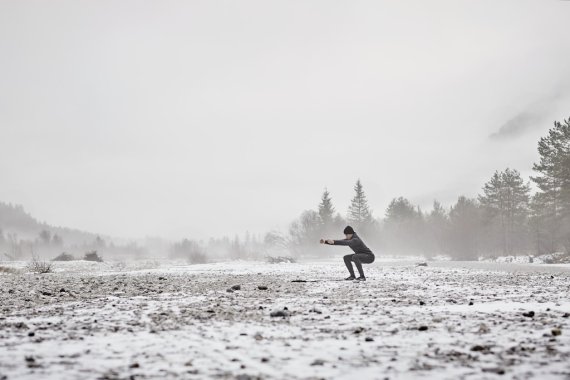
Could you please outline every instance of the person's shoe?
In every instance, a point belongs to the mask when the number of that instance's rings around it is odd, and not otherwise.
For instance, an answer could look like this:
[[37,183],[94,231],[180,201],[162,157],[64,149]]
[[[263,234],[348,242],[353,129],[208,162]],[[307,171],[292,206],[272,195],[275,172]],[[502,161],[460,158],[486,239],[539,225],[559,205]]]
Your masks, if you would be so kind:
[[366,278],[364,277],[359,277],[355,279],[357,280],[355,281],[360,281],[358,282],[362,281],[366,281]]
[[354,276],[350,276],[346,278],[344,279],[346,280],[350,280],[348,281],[352,280],[355,280],[355,277]]

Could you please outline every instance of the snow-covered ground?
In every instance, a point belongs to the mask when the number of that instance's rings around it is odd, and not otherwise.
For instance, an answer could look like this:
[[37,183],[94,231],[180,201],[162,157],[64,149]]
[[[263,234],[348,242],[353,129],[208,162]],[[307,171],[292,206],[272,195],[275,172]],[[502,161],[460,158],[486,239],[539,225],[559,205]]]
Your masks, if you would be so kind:
[[501,256],[494,258],[481,258],[480,261],[494,262],[521,263],[545,264],[562,263],[570,264],[570,255],[563,252],[554,252],[556,253],[547,254],[536,256],[527,255],[509,256]]
[[[369,280],[361,284],[339,280],[347,276],[340,256],[336,260],[279,264],[255,262],[226,262],[191,266],[161,262],[146,265],[78,262],[56,263],[56,272],[51,274],[0,273],[0,379],[156,379],[160,378],[285,379],[464,379],[506,378],[570,379],[570,265],[528,265],[504,263],[429,261],[427,268],[410,261],[379,259],[373,264],[364,266]],[[278,310],[285,316],[270,316]],[[291,282],[295,280],[316,280],[312,282]],[[227,291],[237,284],[240,290]]]

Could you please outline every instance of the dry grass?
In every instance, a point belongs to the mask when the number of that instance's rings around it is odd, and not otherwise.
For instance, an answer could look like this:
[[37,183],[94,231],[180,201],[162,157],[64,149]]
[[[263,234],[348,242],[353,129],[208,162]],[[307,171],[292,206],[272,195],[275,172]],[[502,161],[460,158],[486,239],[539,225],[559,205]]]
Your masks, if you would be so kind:
[[0,273],[2,273],[15,274],[19,272],[19,270],[15,268],[6,267],[4,266],[0,266]]

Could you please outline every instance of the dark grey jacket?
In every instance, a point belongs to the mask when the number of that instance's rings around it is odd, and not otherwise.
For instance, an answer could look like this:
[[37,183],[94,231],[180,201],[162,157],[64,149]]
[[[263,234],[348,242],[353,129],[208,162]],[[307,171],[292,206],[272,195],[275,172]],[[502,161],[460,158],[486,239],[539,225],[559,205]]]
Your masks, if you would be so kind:
[[373,254],[373,253],[364,243],[356,233],[354,233],[352,238],[350,239],[334,240],[334,245],[341,245],[348,246],[356,253],[360,253]]

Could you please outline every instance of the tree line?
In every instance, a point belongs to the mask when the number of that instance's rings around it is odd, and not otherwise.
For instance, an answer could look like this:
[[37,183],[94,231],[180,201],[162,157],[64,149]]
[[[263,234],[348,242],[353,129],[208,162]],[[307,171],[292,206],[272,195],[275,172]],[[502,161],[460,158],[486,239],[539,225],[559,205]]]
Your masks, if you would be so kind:
[[[354,189],[354,194],[345,217],[335,210],[330,193],[326,188],[316,209],[304,211],[296,221],[291,224],[288,234],[271,233],[267,235],[268,242],[286,245],[294,252],[301,253],[315,248],[320,237],[338,234],[344,225],[349,224],[362,234],[371,245],[381,252],[396,254],[448,255],[453,258],[465,260],[476,259],[480,256],[539,255],[557,252],[570,253],[570,119],[554,122],[554,126],[538,143],[539,162],[533,164],[536,175],[525,181],[517,169],[509,168],[495,171],[475,198],[460,196],[448,209],[435,199],[431,212],[425,212],[404,197],[393,198],[387,207],[382,218],[373,218],[361,180],[357,180]],[[535,183],[538,190],[532,194],[530,181]]]
[[[331,193],[325,188],[315,209],[305,211],[291,223],[286,232],[272,231],[260,236],[246,233],[245,238],[233,237],[212,238],[206,242],[187,239],[169,244],[168,255],[172,258],[186,258],[193,262],[205,262],[213,258],[258,259],[268,255],[291,254],[295,256],[330,253],[318,244],[320,237],[337,237],[347,224],[352,225],[378,254],[419,254],[427,256],[445,255],[462,260],[476,259],[480,256],[539,255],[560,252],[570,255],[570,119],[555,123],[538,143],[539,161],[532,166],[536,174],[525,181],[517,169],[507,168],[493,173],[474,199],[461,195],[453,205],[445,207],[435,199],[431,211],[426,212],[403,196],[392,199],[382,217],[374,217],[360,178],[354,184],[354,195],[344,215],[335,208]],[[48,252],[99,250],[114,256],[142,257],[152,255],[156,250],[164,251],[164,247],[141,246],[135,243],[116,245],[97,236],[73,230],[54,228],[36,221],[20,207],[0,203],[0,225],[14,226],[24,231],[38,231],[26,238],[0,230],[0,259],[17,259],[31,253],[36,249]],[[538,190],[533,193],[530,184],[532,180]],[[82,243],[70,244],[72,238]]]

